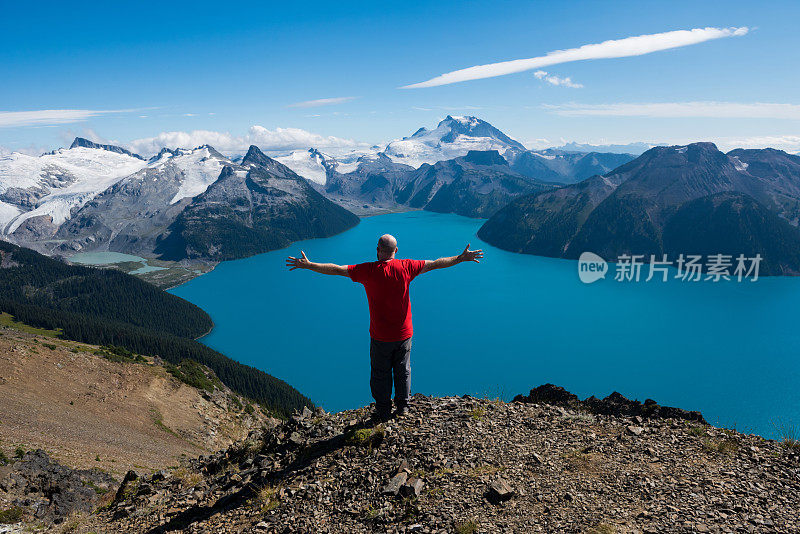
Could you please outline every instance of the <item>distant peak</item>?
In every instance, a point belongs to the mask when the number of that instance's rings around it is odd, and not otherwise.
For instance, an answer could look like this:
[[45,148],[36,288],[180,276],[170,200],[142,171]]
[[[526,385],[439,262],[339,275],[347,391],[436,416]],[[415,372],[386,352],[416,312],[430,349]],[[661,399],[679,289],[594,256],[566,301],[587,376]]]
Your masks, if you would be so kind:
[[141,156],[121,147],[114,145],[96,143],[81,137],[76,137],[70,147],[70,149],[79,148],[85,148],[100,149],[120,154],[123,154],[143,160],[146,159]]
[[248,150],[242,161],[242,165],[252,164],[259,165],[263,165],[269,163],[270,159],[255,145],[251,145]]

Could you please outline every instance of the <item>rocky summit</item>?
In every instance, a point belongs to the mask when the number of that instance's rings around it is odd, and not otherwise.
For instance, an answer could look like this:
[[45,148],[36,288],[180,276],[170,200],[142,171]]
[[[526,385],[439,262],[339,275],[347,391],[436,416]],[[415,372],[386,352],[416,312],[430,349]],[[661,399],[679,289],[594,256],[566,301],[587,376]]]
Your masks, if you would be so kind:
[[620,533],[675,532],[797,532],[800,527],[800,453],[791,439],[782,443],[707,425],[697,413],[663,408],[654,402],[636,403],[616,394],[602,400],[581,401],[561,389],[548,385],[510,403],[466,396],[437,398],[414,395],[410,414],[376,425],[370,423],[368,407],[334,414],[306,409],[286,421],[251,433],[247,439],[212,455],[201,457],[170,473],[128,473],[110,505],[77,528],[86,532],[331,532],[423,532],[427,533],[566,532]]

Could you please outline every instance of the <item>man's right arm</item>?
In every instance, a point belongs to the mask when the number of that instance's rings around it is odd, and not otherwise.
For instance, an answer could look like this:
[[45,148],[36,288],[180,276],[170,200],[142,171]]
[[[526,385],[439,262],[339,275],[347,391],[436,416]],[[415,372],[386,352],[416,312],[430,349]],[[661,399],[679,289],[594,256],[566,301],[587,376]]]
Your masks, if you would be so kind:
[[301,258],[287,257],[286,264],[290,271],[297,269],[307,269],[321,274],[332,275],[339,275],[349,277],[348,269],[347,266],[339,265],[331,263],[318,263],[312,262],[308,259],[303,251],[301,251]]
[[436,260],[426,260],[424,266],[420,272],[420,274],[437,269],[451,267],[460,263],[468,261],[479,263],[479,260],[484,256],[482,250],[469,251],[469,243],[460,255],[456,256],[440,258]]

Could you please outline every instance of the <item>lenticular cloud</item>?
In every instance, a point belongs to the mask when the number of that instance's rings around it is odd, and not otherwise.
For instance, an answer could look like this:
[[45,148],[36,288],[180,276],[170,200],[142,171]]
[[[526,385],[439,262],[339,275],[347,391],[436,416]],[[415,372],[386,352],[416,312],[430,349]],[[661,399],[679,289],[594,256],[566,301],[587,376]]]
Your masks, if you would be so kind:
[[475,66],[443,74],[426,81],[401,87],[407,89],[432,87],[473,80],[506,75],[563,63],[586,60],[637,56],[659,51],[701,43],[706,41],[728,37],[745,35],[750,30],[746,27],[732,28],[721,28],[707,27],[644,35],[615,40],[609,40],[601,43],[584,45],[577,48],[550,52],[543,56]]

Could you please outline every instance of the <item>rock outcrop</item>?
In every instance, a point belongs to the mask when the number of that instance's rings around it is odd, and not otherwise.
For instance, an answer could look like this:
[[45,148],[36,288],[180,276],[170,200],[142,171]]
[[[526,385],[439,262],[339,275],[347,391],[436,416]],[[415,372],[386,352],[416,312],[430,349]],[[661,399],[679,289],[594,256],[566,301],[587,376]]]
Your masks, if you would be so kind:
[[546,404],[565,407],[594,414],[621,417],[637,417],[651,419],[662,419],[671,418],[707,424],[701,413],[697,411],[688,411],[680,408],[661,406],[653,399],[646,399],[643,404],[637,400],[629,400],[618,392],[614,392],[603,399],[599,399],[594,396],[589,397],[583,401],[579,400],[577,396],[567,391],[562,387],[551,384],[545,384],[531,390],[528,396],[518,395],[514,398],[515,402]]
[[90,514],[101,504],[104,495],[110,492],[116,485],[114,478],[99,469],[77,470],[64,466],[50,458],[42,449],[25,453],[20,459],[5,466],[0,461],[0,501],[7,504],[6,510],[20,510],[23,518],[28,518],[45,524],[60,523],[72,515],[79,513]]

